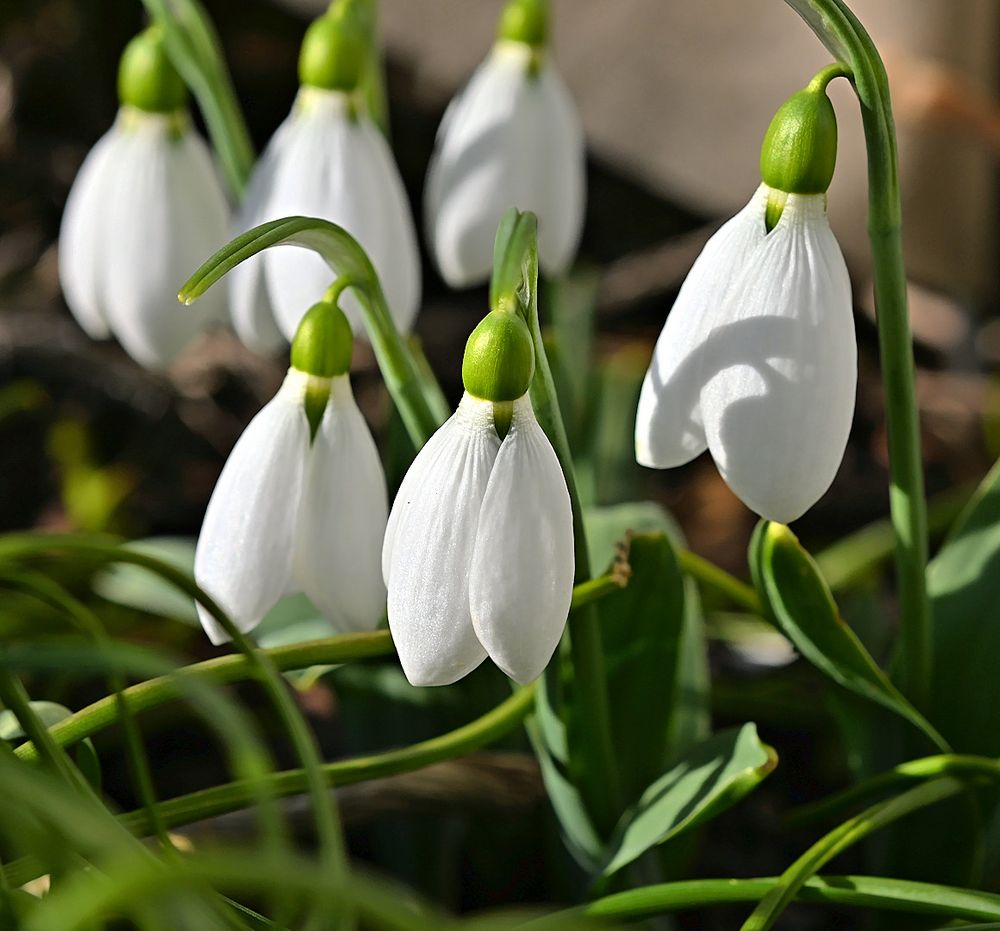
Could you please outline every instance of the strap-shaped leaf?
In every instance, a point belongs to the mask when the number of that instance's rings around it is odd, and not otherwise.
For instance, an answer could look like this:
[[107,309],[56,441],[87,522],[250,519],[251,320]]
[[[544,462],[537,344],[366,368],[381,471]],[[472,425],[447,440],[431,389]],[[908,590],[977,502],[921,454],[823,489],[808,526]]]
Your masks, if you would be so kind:
[[777,766],[777,757],[774,751],[760,741],[754,723],[747,723],[741,728],[724,731],[695,746],[667,772],[648,787],[635,807],[624,819],[611,845],[603,873],[609,875],[628,865],[652,847],[672,839],[728,809],[756,787]]
[[915,709],[890,681],[849,626],[842,620],[832,595],[815,562],[788,527],[780,524],[761,522],[751,541],[749,559],[754,582],[773,620],[805,659],[840,685],[897,713],[918,728],[943,752],[950,752],[949,745],[926,719]]

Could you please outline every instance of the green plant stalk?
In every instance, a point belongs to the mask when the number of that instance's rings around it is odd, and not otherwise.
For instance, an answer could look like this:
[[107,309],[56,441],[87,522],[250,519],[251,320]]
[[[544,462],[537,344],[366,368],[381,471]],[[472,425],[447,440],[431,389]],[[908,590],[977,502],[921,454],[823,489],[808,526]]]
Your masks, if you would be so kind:
[[152,18],[163,27],[167,51],[172,63],[193,93],[199,105],[228,184],[237,200],[242,199],[255,161],[253,145],[222,54],[219,40],[209,17],[198,0],[142,0]]
[[764,609],[759,596],[753,587],[743,582],[710,561],[688,550],[678,549],[677,555],[681,568],[691,577],[726,596],[729,600],[755,614],[763,615]]
[[[180,668],[168,674],[145,680],[121,690],[121,700],[133,714],[154,708],[184,695],[186,682],[191,680],[218,685],[228,684],[252,677],[256,671],[244,654],[227,654]],[[374,632],[339,635],[334,637],[259,650],[267,655],[276,669],[284,672],[318,665],[331,665],[391,655],[393,646],[388,629]],[[120,721],[121,711],[113,696],[106,696],[83,708],[49,728],[48,733],[57,745],[66,747],[98,733]],[[622,576],[609,573],[574,588],[572,605],[578,607],[618,590],[625,584]],[[39,752],[34,742],[26,742],[15,749],[16,756],[25,761],[38,760]]]
[[806,881],[821,869],[831,859],[872,833],[915,811],[935,803],[965,790],[967,786],[964,781],[945,776],[924,783],[888,800],[876,804],[843,823],[820,839],[792,864],[781,876],[778,882],[762,899],[742,927],[741,931],[768,931]]
[[279,245],[295,245],[313,250],[327,262],[335,276],[349,279],[361,306],[369,338],[385,382],[414,444],[419,449],[441,424],[424,390],[423,380],[390,314],[375,270],[363,249],[345,229],[323,220],[305,217],[289,217],[259,225],[233,240],[206,261],[181,288],[178,298],[183,304],[191,304],[236,265],[266,248]]
[[928,556],[928,529],[918,415],[915,395],[913,350],[909,324],[901,236],[901,210],[896,141],[886,72],[874,43],[843,0],[786,0],[851,70],[860,105],[868,155],[869,229],[888,435],[890,478],[890,512],[895,534],[900,620],[896,674],[902,689],[919,708],[925,705],[931,672],[931,619],[925,572]]
[[[463,756],[503,737],[523,721],[533,708],[536,688],[535,684],[516,690],[512,696],[483,716],[451,732],[405,747],[368,756],[324,764],[322,770],[325,786],[336,787],[417,770],[435,763]],[[236,781],[175,798],[159,804],[159,814],[168,828],[176,828],[211,817],[245,808],[252,801],[246,782]],[[301,768],[274,774],[268,778],[271,790],[277,798],[300,794],[308,788],[308,773]],[[123,816],[123,824],[134,834],[145,835],[151,828],[148,814],[142,809]]]
[[799,827],[832,817],[852,806],[884,794],[901,786],[943,776],[986,782],[1000,782],[1000,761],[991,758],[957,754],[942,754],[907,761],[887,771],[874,776],[846,789],[794,810],[786,819],[790,826]]
[[[334,800],[325,790],[319,753],[313,736],[277,670],[266,655],[257,649],[224,612],[191,578],[175,567],[149,555],[102,543],[74,540],[68,543],[57,537],[49,537],[47,549],[63,548],[110,562],[132,563],[153,572],[205,607],[224,629],[236,648],[243,653],[276,710],[305,769],[316,818],[321,856],[332,878],[347,876],[347,858],[339,821],[334,808]],[[19,550],[16,539],[7,538],[0,550],[0,555],[23,554],[38,545],[31,535],[26,535],[25,543]],[[28,732],[32,740],[37,740],[37,734]]]
[[[535,352],[535,371],[530,390],[534,412],[554,448],[565,477],[572,504],[576,583],[587,582],[591,574],[581,503],[576,483],[573,460],[540,327],[537,296],[538,282],[537,222],[533,214],[520,214],[513,209],[506,214],[498,231],[490,298],[491,309],[497,309],[503,302],[518,301],[525,310]],[[572,609],[567,622],[573,675],[573,696],[581,726],[586,728],[587,739],[579,741],[580,755],[572,770],[598,831],[609,837],[622,812],[623,800],[611,728],[607,683],[599,616],[592,606]]]
[[[816,876],[806,881],[796,894],[796,902],[875,908],[917,915],[974,921],[1000,918],[1000,896],[983,892],[928,883],[871,876]],[[608,920],[637,920],[676,911],[707,906],[760,901],[780,882],[777,877],[744,879],[709,879],[684,881],[651,886],[613,894],[596,900],[585,907],[570,913]],[[530,924],[532,928],[544,929],[546,918]]]

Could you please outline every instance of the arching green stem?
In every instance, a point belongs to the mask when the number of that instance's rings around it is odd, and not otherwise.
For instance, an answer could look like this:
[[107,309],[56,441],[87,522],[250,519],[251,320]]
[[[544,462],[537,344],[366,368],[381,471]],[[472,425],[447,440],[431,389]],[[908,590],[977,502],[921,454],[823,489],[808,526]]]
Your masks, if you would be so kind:
[[890,471],[890,508],[895,535],[900,614],[900,632],[895,670],[900,686],[919,709],[925,705],[931,672],[931,620],[925,573],[928,554],[928,532],[918,413],[915,396],[913,351],[909,325],[901,237],[901,212],[897,150],[888,82],[883,64],[871,38],[843,0],[787,0],[851,74],[861,108],[868,158],[869,228],[888,435]]

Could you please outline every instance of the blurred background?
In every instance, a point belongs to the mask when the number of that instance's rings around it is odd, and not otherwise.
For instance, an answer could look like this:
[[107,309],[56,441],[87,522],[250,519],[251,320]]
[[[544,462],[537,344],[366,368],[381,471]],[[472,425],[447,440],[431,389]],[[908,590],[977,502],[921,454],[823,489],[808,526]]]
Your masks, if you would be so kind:
[[[549,292],[554,328],[583,339],[561,369],[561,386],[578,413],[575,437],[583,488],[594,506],[649,499],[672,513],[692,549],[745,577],[745,549],[755,519],[726,488],[708,457],[664,474],[642,471],[633,462],[631,417],[655,338],[684,276],[707,237],[755,190],[760,139],[776,107],[829,61],[829,54],[780,0],[665,3],[661,0],[554,0],[555,58],[577,101],[590,146],[588,212],[579,266],[570,283]],[[261,359],[224,332],[208,334],[163,377],[140,369],[113,343],[92,343],[75,324],[62,301],[56,270],[56,235],[66,195],[84,156],[114,120],[117,58],[144,20],[138,0],[4,0],[0,8],[0,529],[104,530],[134,537],[194,537],[221,466],[246,423],[278,386],[288,358]],[[1000,453],[1000,350],[997,165],[1000,148],[1000,6],[991,0],[858,0],[852,5],[885,55],[899,124],[905,243],[929,490],[937,516],[954,514],[956,501]],[[580,879],[560,845],[532,758],[516,743],[505,749],[341,793],[355,851],[457,908],[575,897]],[[721,724],[754,718],[783,755],[775,777],[688,853],[700,875],[750,875],[782,870],[802,839],[779,829],[777,807],[841,784],[846,765],[835,748],[829,716],[801,701],[802,683],[783,641],[711,614],[714,715]],[[857,415],[847,455],[833,488],[796,528],[812,550],[887,514],[885,438],[865,224],[865,157],[857,105],[844,81],[831,87],[842,136],[829,211],[852,273],[861,353]],[[420,226],[423,177],[443,109],[490,47],[500,0],[381,0],[393,147]],[[454,727],[504,693],[496,677],[473,675],[464,693],[409,690],[393,667],[375,664],[310,682],[300,696],[318,723],[329,755],[373,749]],[[313,0],[204,0],[215,21],[258,150],[287,113],[297,88],[296,61],[303,30],[324,5]],[[451,400],[460,394],[461,349],[486,307],[486,291],[449,292],[425,260],[425,298],[416,331]],[[377,430],[397,482],[411,453],[391,413],[369,350],[358,349],[354,380],[361,405]],[[197,730],[167,731],[156,749],[173,794],[205,784],[216,765]],[[211,652],[197,629],[119,606],[108,615],[124,632],[201,656]],[[877,642],[893,606],[889,587],[876,581],[843,608]],[[44,624],[47,620],[26,607],[0,624]],[[718,911],[689,927],[728,927]],[[803,912],[799,927],[832,927]],[[76,708],[88,695],[75,692],[61,699]],[[242,830],[238,817],[210,830]]]

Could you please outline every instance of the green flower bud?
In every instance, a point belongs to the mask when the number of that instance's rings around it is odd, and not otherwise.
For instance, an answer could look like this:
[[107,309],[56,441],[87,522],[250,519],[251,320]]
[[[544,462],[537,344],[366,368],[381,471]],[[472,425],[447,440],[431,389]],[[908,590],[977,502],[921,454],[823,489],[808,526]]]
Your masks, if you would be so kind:
[[330,378],[347,373],[350,369],[353,346],[353,336],[350,324],[341,309],[334,303],[320,302],[310,307],[299,324],[291,348],[291,365],[298,370],[320,378]]
[[837,124],[834,110],[825,92],[827,80],[817,77],[809,86],[793,95],[779,108],[766,133],[761,152],[760,167],[762,180],[771,188],[787,194],[818,194],[827,192],[834,172],[837,150]]
[[548,0],[509,0],[501,14],[498,29],[498,38],[523,43],[532,46],[538,47],[547,45],[549,27]]
[[463,360],[462,375],[465,388],[470,394],[480,399],[495,402],[511,402],[521,397],[528,390],[534,371],[534,350],[531,335],[525,322],[518,314],[501,311],[491,311],[477,326],[468,339]]
[[156,113],[167,113],[185,107],[187,100],[187,88],[167,55],[162,29],[154,24],[132,39],[126,47],[120,61],[118,76],[118,93],[121,104]]
[[302,43],[299,60],[299,76],[301,84],[326,90],[349,91],[356,89],[364,73],[369,51],[362,17],[347,8],[343,10],[333,10],[315,20],[308,29]]

